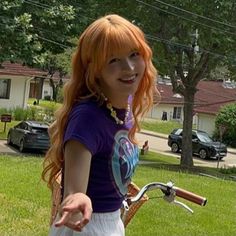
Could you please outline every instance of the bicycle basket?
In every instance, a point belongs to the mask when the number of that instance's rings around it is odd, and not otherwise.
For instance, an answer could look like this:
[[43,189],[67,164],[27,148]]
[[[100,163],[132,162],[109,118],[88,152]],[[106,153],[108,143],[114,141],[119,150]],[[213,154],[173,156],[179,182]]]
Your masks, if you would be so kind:
[[[138,202],[134,203],[129,206],[129,210],[125,212],[123,207],[121,210],[121,217],[123,220],[124,226],[126,227],[137,212],[142,205],[149,199],[147,195],[145,193],[144,195]],[[131,197],[136,196],[139,191],[140,190],[138,186],[132,182],[128,185],[128,196]]]

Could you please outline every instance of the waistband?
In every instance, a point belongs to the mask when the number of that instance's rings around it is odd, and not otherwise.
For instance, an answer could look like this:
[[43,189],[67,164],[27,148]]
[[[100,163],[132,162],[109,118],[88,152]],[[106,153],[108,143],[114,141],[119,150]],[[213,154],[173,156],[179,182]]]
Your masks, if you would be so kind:
[[92,213],[92,217],[91,218],[95,220],[103,219],[104,220],[115,220],[120,219],[120,215],[121,215],[120,209],[117,210],[112,212],[98,213],[94,212],[96,213]]

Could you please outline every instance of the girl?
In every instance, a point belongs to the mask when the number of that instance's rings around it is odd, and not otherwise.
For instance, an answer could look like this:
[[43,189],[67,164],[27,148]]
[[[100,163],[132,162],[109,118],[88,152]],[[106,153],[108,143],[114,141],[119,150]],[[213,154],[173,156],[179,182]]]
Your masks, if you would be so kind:
[[[135,139],[135,133],[139,128],[138,121],[151,106],[155,87],[156,71],[152,63],[152,52],[145,40],[143,32],[129,21],[117,15],[108,15],[95,21],[84,31],[79,40],[78,47],[73,59],[72,68],[72,79],[64,86],[64,101],[63,105],[56,114],[56,123],[51,130],[51,147],[46,156],[44,164],[43,178],[51,188],[59,175],[62,174],[62,184],[63,199],[56,220],[51,229],[50,235],[113,236],[124,236],[124,227],[120,217],[120,209],[138,159],[139,152]],[[90,217],[91,207],[89,197],[92,204],[93,212],[89,223],[87,224]]]

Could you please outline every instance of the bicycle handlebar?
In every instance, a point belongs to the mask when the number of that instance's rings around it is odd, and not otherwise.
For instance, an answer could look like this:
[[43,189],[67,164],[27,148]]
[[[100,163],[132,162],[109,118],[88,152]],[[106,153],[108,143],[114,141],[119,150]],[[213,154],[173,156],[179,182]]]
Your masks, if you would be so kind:
[[204,197],[200,196],[196,194],[185,190],[177,187],[173,187],[174,191],[175,191],[176,195],[177,196],[181,198],[183,198],[187,200],[202,206],[205,206],[207,202],[207,199]]
[[169,182],[166,184],[158,182],[154,182],[148,184],[141,188],[137,195],[133,197],[129,197],[124,200],[123,204],[124,208],[128,211],[131,204],[139,201],[147,191],[155,189],[159,189],[164,193],[164,197],[163,198],[167,201],[171,203],[172,202],[183,207],[189,211],[193,213],[192,209],[191,209],[186,205],[183,203],[176,200],[175,199],[176,196],[182,198],[199,205],[204,206],[206,205],[207,201],[207,199],[194,193],[188,191],[181,188],[175,187],[173,183]]

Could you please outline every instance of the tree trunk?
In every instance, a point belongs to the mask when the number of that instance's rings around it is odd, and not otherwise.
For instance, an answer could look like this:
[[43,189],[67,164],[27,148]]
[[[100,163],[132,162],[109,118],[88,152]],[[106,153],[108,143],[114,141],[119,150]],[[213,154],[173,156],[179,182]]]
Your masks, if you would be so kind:
[[185,91],[184,102],[184,115],[183,128],[182,147],[181,160],[180,164],[182,167],[186,167],[188,168],[193,166],[192,149],[192,126],[193,120],[192,118],[193,114],[194,94],[192,90],[187,90]]

